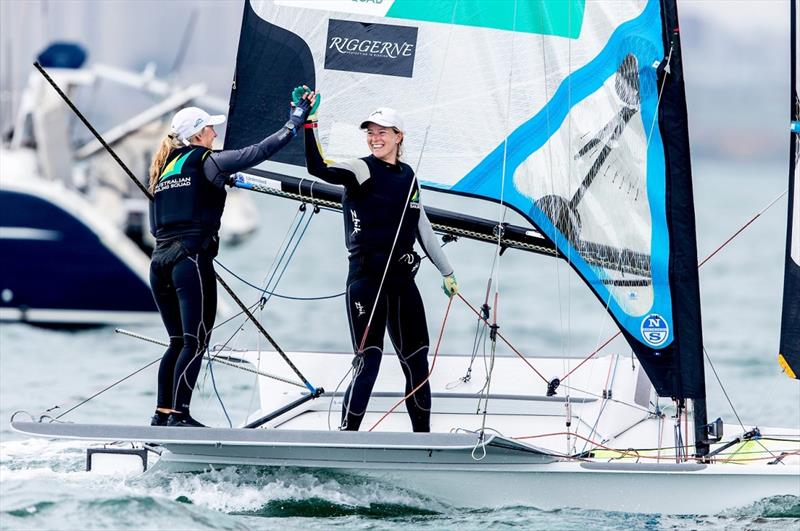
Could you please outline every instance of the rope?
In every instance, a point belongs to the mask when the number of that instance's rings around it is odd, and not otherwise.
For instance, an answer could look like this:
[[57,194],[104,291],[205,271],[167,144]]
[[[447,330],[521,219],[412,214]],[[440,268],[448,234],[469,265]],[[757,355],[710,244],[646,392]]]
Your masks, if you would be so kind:
[[[303,297],[283,295],[273,291],[269,291],[266,289],[254,284],[239,276],[216,259],[215,258],[215,263],[232,276],[244,284],[264,294],[265,293],[282,299],[300,301],[311,301],[332,299],[344,296],[345,292],[330,295],[311,297]],[[244,312],[240,312],[239,315]]]
[[420,388],[428,382],[434,370],[445,328],[445,327],[452,304],[453,297],[450,297],[440,329],[434,354],[429,372],[425,379],[421,382],[387,411],[380,418],[368,431],[372,431],[390,414],[400,405],[415,394]]
[[[52,419],[54,421],[59,419],[103,393],[142,371],[148,368],[161,360],[161,355],[159,357],[124,377],[118,380],[83,400],[71,408]],[[56,409],[60,409],[61,406],[56,405],[46,410],[45,413],[52,411]]]
[[[495,334],[502,339],[504,343],[538,375],[546,384],[550,382],[526,359],[524,355],[519,352],[498,330]],[[455,293],[467,306],[471,310],[484,322],[488,325],[488,322],[460,293]]]
[[[750,225],[770,208],[779,200],[788,193],[788,189],[786,189],[759,211],[733,234],[701,261],[698,263],[698,269],[700,268],[732,241]],[[593,357],[618,336],[622,334],[621,329],[605,341],[605,342],[589,355],[574,368],[567,373],[560,379],[562,382],[586,362]]]
[[230,428],[233,428],[232,422],[222,399],[217,389],[216,383],[213,370],[213,364],[209,358],[208,368],[211,376],[212,382],[212,386],[214,390],[217,399],[222,408],[224,414],[228,423]]
[[[213,356],[209,354],[204,359],[215,362],[247,372],[262,376],[291,385],[305,389],[306,385],[275,375],[271,374],[239,364],[228,361],[220,357],[220,354],[214,354]],[[115,329],[115,332],[135,338],[163,346],[168,346],[168,344],[158,340],[129,331],[122,329]]]

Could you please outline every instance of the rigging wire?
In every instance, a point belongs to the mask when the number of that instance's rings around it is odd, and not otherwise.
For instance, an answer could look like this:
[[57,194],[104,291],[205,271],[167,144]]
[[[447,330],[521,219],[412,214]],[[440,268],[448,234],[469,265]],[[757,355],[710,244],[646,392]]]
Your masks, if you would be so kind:
[[[87,398],[84,399],[77,404],[52,419],[51,422],[56,421],[103,393],[153,365],[161,360],[161,355],[159,357],[111,384],[98,391]],[[44,411],[47,413],[56,409],[60,409],[61,405],[56,405]],[[47,416],[43,416],[39,418],[41,420]]]
[[709,355],[705,346],[703,346],[703,352],[722,391],[737,420],[738,421],[743,432],[747,431],[744,426],[739,415],[730,398],[719,376]]
[[[305,204],[302,204],[300,208],[303,212],[303,216],[295,229],[290,240],[294,242],[292,249],[285,261],[278,277],[274,282],[273,291],[276,289],[287,269],[307,230],[314,215],[314,210],[309,216],[300,234],[295,241],[294,240],[297,230],[305,217],[306,211]],[[269,284],[277,270],[277,266],[262,292],[262,299],[267,291]],[[272,294],[270,292],[270,296],[266,298],[264,305],[271,298]],[[284,256],[288,250],[288,246],[285,252],[284,250]]]
[[[705,346],[704,345],[703,350],[704,354],[725,397],[727,401],[738,421],[743,432],[746,432],[747,430],[743,424],[739,415],[730,398],[721,380],[709,355]],[[761,445],[764,450],[771,453],[767,448],[756,439],[756,442]]]
[[[698,270],[713,257],[737,237],[750,225],[774,205],[774,204],[788,193],[788,188],[781,193],[761,209],[754,215],[732,235],[716,248],[698,264]],[[616,338],[623,333],[619,330],[579,363],[577,366],[572,369],[560,379],[562,382],[572,374],[586,362],[592,358]]]
[[[524,355],[517,350],[498,330],[495,334],[519,357],[546,383],[550,382],[526,359]],[[489,323],[460,293],[456,293],[456,296],[460,298],[470,310],[471,310],[482,320],[487,324]]]
[[[508,168],[508,151],[513,79],[517,14],[517,1],[515,0],[511,34],[510,57],[508,75],[505,121],[503,135],[503,151],[501,171],[501,182],[498,209],[498,224],[496,229],[497,237],[494,255],[487,285],[486,301],[484,303],[484,308],[489,311],[487,303],[490,289],[494,284],[494,298],[492,312],[493,321],[489,329],[490,351],[485,383],[481,390],[483,402],[481,428],[478,442],[473,451],[473,459],[478,445],[484,440],[484,436],[492,376],[495,362],[496,350],[496,340],[498,327],[500,279],[500,267],[505,221],[508,210],[504,203],[506,181]],[[480,398],[477,407],[481,411]],[[488,363],[484,354],[484,364]],[[486,450],[483,445],[483,458]]]

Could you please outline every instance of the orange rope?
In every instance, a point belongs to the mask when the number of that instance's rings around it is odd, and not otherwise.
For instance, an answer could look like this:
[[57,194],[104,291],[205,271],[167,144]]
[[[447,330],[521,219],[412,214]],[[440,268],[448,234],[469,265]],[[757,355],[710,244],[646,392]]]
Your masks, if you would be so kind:
[[[496,331],[496,335],[521,359],[545,382],[549,384],[549,380],[542,375],[525,357],[525,356],[518,351],[499,331]],[[489,322],[458,292],[457,295],[478,317],[482,321],[489,326]]]
[[452,303],[453,297],[451,296],[448,303],[441,327],[430,369],[427,377],[421,382],[409,393],[388,410],[368,431],[371,432],[390,414],[401,404],[416,393],[424,384],[428,382],[433,372],[436,362],[440,345],[442,340],[446,323]]
[[[724,242],[720,245],[704,259],[698,263],[698,270],[722,249],[726,246],[759,217],[781,198],[786,195],[788,190],[785,190],[758,212],[738,230]],[[578,368],[594,356],[614,339],[622,333],[622,331],[618,331],[580,363],[559,380],[562,382]]]
[[619,331],[609,338],[601,345],[594,351],[585,358],[577,365],[565,374],[560,380],[563,383],[566,378],[567,378],[579,368],[591,359],[604,348],[621,334],[623,332]]

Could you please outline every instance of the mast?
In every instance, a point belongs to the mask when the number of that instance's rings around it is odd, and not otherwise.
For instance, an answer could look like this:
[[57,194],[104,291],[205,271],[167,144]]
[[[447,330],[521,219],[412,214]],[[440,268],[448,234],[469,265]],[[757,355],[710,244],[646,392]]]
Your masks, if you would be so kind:
[[790,5],[790,51],[791,57],[790,80],[790,116],[791,121],[789,151],[789,167],[787,235],[785,258],[785,268],[780,349],[778,361],[786,374],[791,378],[800,379],[800,200],[797,180],[798,160],[798,142],[800,142],[800,102],[798,98],[797,71],[798,64],[797,49],[797,0],[791,0]]
[[659,122],[666,150],[666,167],[670,178],[668,182],[668,220],[673,238],[671,244],[670,267],[673,283],[674,322],[676,331],[674,352],[679,384],[676,389],[680,394],[674,398],[691,398],[694,423],[695,447],[697,456],[706,455],[709,451],[703,354],[697,252],[693,195],[690,160],[687,116],[677,6],[675,0],[662,0],[662,13],[664,17],[664,38],[665,50],[670,61],[659,112]]

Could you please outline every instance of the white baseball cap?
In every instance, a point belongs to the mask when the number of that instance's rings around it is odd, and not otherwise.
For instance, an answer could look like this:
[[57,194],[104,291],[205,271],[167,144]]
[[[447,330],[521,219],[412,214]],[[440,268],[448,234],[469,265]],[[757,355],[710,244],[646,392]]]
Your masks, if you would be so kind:
[[187,107],[178,111],[174,116],[171,123],[172,132],[178,136],[178,139],[185,143],[193,136],[202,130],[205,126],[223,124],[227,118],[223,115],[210,115],[203,110],[197,107]]
[[360,129],[366,129],[370,122],[384,127],[393,127],[402,132],[404,131],[403,121],[399,114],[393,109],[386,107],[381,107],[372,112],[365,121],[361,122]]

